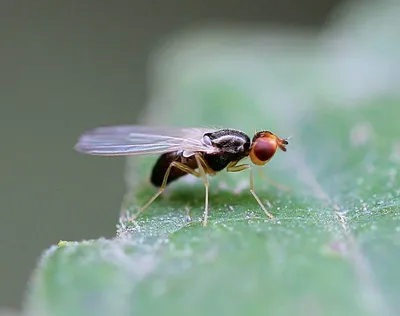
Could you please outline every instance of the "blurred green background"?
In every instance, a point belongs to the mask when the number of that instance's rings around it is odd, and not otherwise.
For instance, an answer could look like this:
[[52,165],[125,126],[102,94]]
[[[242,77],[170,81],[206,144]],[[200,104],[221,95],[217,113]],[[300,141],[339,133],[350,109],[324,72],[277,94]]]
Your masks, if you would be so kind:
[[41,252],[61,239],[72,240],[114,236],[120,203],[125,192],[124,173],[124,159],[109,159],[78,155],[72,148],[79,134],[87,128],[99,125],[134,123],[138,120],[149,97],[148,59],[161,43],[177,32],[195,26],[199,28],[214,23],[237,25],[304,27],[319,30],[338,1],[304,1],[300,3],[295,0],[262,2],[263,1],[169,1],[154,3],[143,1],[71,1],[60,3],[45,1],[5,1],[0,4],[0,42],[1,48],[0,71],[0,132],[2,144],[0,234],[0,306],[18,307],[28,278]]

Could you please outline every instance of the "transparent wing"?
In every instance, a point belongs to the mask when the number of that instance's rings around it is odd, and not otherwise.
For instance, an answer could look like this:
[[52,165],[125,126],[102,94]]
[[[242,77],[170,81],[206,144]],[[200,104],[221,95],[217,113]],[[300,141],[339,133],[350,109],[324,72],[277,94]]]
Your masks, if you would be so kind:
[[135,125],[124,125],[118,126],[99,127],[82,134],[75,146],[75,150],[88,154],[109,156],[116,155],[130,155],[161,154],[176,151],[184,151],[193,152],[198,151],[212,153],[218,151],[214,147],[205,145],[201,141],[203,135],[208,132],[214,132],[216,129],[208,128],[187,128],[165,127],[155,127]]

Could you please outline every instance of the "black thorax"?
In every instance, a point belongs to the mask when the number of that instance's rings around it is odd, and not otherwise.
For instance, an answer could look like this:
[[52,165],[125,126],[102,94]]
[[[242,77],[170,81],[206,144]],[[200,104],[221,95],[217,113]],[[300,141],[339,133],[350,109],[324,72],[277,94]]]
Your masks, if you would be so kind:
[[204,158],[208,164],[210,168],[216,171],[220,171],[226,167],[229,163],[233,161],[237,161],[247,156],[249,151],[250,145],[250,140],[248,136],[242,132],[237,130],[227,129],[223,129],[212,133],[208,133],[203,136],[210,139],[212,145],[218,148],[220,152],[209,154],[204,154]]

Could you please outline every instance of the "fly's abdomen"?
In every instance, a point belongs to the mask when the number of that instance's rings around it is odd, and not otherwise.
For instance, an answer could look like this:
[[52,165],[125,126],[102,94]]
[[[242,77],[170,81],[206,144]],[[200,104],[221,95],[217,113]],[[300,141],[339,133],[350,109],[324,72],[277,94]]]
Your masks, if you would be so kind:
[[[191,168],[196,168],[196,162],[194,158],[185,158],[180,155],[176,153],[165,153],[159,157],[154,166],[152,171],[151,178],[151,182],[154,186],[159,187],[161,186],[165,175],[168,169],[172,162],[176,161],[186,165]],[[167,180],[167,184],[187,174],[186,172],[176,167],[172,167]]]

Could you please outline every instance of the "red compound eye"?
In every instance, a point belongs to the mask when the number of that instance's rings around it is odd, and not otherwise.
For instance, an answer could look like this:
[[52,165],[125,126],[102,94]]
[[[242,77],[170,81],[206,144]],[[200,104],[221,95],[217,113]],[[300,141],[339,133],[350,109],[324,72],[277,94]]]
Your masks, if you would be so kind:
[[257,158],[262,161],[266,161],[270,159],[274,154],[276,152],[276,148],[277,146],[275,141],[267,140],[260,140],[255,144],[254,149],[254,153]]
[[272,158],[276,151],[277,147],[277,143],[275,139],[269,137],[267,138],[260,138],[256,140],[252,147],[250,154],[250,158],[253,163],[258,165],[262,165]]

